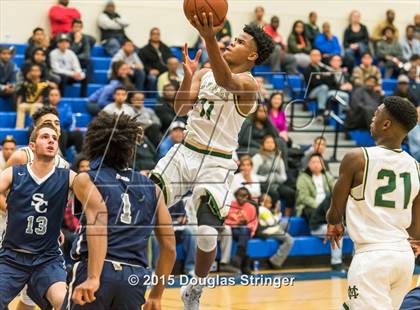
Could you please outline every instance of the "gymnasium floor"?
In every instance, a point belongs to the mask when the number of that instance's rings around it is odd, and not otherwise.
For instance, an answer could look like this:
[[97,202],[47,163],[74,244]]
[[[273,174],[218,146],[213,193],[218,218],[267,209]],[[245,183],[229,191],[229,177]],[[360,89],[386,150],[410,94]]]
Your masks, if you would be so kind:
[[[290,279],[295,278],[293,286],[283,286],[278,289],[268,286],[246,286],[242,285],[224,286],[220,286],[213,289],[205,289],[201,301],[201,310],[267,310],[290,309],[297,310],[340,309],[342,304],[347,298],[346,276],[336,272],[332,272],[326,268],[321,268],[317,269],[291,269],[285,270],[280,273],[280,278],[285,277]],[[164,295],[162,305],[162,309],[179,310],[184,308],[180,299],[180,294],[179,283],[175,283],[176,288],[166,289]],[[264,276],[256,276],[260,279],[277,277],[279,274],[268,271],[264,271],[257,275],[264,274]],[[417,266],[416,274],[413,278],[412,287],[414,287],[419,277],[420,272],[420,268]],[[232,281],[239,283],[242,279],[238,276],[232,277]],[[9,306],[10,310],[14,310],[16,301]]]

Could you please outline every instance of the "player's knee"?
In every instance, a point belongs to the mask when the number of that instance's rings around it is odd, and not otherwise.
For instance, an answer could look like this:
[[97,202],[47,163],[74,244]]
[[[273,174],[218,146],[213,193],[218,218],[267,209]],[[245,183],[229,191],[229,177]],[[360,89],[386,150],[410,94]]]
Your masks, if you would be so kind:
[[213,227],[205,225],[202,225],[198,227],[197,236],[197,246],[201,251],[206,252],[210,252],[212,251],[216,248],[217,244],[218,231]]

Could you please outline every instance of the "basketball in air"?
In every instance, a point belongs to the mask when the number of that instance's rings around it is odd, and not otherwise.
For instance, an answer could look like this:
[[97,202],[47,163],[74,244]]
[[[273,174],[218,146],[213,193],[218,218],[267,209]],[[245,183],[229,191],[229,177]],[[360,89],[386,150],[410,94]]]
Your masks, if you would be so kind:
[[207,14],[211,12],[213,15],[214,26],[220,25],[223,21],[228,11],[228,4],[226,0],[184,0],[184,13],[188,20],[192,20],[194,15],[197,15],[200,21],[203,22],[202,17],[202,13],[207,13]]

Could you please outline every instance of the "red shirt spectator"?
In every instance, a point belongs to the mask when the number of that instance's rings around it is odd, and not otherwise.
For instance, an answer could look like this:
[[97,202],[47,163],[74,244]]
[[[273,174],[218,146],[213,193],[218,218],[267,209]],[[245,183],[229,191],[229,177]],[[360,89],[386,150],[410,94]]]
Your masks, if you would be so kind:
[[285,51],[287,47],[286,42],[283,37],[282,37],[278,31],[278,28],[280,24],[279,18],[277,16],[273,16],[271,19],[271,23],[264,26],[264,30],[268,35],[272,37],[272,38],[275,43],[280,45],[283,51],[284,50]]
[[69,0],[59,0],[59,4],[52,6],[49,12],[49,17],[51,25],[52,33],[52,37],[55,37],[59,33],[68,33],[72,31],[72,23],[74,19],[80,19],[81,15],[79,11],[75,8],[68,8]]
[[242,204],[235,200],[231,203],[231,207],[229,211],[228,215],[225,221],[225,224],[231,226],[246,225],[250,229],[251,233],[251,238],[254,236],[257,229],[258,223],[258,219],[255,206],[248,202],[242,202]]

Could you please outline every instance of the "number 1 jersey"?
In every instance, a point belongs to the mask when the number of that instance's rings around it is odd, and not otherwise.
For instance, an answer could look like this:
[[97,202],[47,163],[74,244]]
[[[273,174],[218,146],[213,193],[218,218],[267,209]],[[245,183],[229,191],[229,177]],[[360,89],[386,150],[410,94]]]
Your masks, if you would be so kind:
[[363,148],[365,159],[365,166],[363,183],[357,187],[353,188],[347,202],[346,219],[349,234],[355,245],[356,252],[361,252],[375,250],[389,250],[410,251],[410,246],[407,240],[409,236],[406,230],[412,223],[412,210],[413,202],[419,192],[419,171],[418,162],[407,153],[401,150],[393,150],[378,146],[375,147]]

